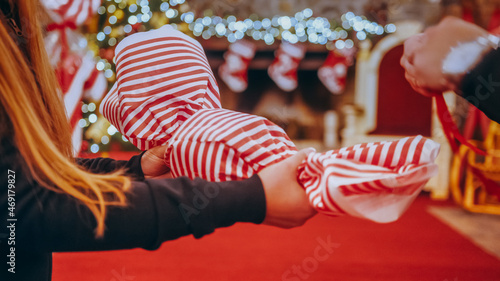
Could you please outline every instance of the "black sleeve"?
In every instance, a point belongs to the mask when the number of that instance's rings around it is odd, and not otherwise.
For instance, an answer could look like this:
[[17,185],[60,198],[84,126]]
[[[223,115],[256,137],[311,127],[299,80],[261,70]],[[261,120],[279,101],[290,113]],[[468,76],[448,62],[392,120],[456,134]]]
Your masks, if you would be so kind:
[[487,54],[484,58],[473,70],[466,74],[461,83],[461,93],[463,97],[493,120],[500,123],[500,48]]
[[141,166],[141,158],[145,151],[140,154],[133,156],[130,160],[126,161],[120,160],[116,160],[109,158],[95,158],[91,159],[83,158],[76,158],[75,160],[77,164],[89,171],[95,173],[107,173],[112,172],[118,169],[125,169],[125,174],[136,180],[144,180],[144,175]]
[[[24,168],[17,156],[13,158],[8,156],[0,159],[1,186],[0,197],[0,223],[2,232],[8,229],[9,219],[15,218],[15,243],[16,251],[28,251],[32,253],[43,253],[63,251],[85,251],[139,248],[152,250],[158,248],[162,242],[191,234],[198,238],[210,233],[219,227],[229,226],[237,222],[262,223],[266,213],[265,196],[262,184],[257,174],[248,180],[230,182],[212,183],[200,179],[192,180],[187,178],[167,179],[155,179],[133,182],[131,191],[127,193],[128,203],[126,207],[108,207],[107,211],[105,236],[101,239],[96,239],[94,233],[95,221],[90,211],[75,199],[66,194],[55,192],[39,186],[36,182],[29,180],[30,175],[25,173]],[[15,191],[15,207],[10,210],[8,204],[9,190]],[[8,187],[8,174],[14,175],[15,183]],[[3,243],[5,237],[0,237]]]

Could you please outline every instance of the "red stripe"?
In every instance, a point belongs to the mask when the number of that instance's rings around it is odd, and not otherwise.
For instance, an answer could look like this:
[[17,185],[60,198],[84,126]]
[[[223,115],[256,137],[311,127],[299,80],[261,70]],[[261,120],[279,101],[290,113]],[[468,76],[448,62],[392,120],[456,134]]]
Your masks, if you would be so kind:
[[380,173],[385,174],[387,174],[394,173],[390,170],[368,170],[360,168],[349,166],[343,164],[337,163],[331,163],[333,164],[328,164],[324,167],[329,167],[327,168],[333,167],[341,169],[353,171],[362,173],[371,174],[375,173],[376,174]]
[[373,183],[376,187],[378,187],[380,191],[384,190],[387,191],[391,191],[392,193],[393,188],[387,187],[386,185],[382,184],[382,182],[379,178],[378,180],[374,180]]
[[[172,66],[159,70],[137,74],[127,78],[121,78],[120,81],[121,86],[120,88],[121,92],[126,92],[139,90],[148,87],[158,85],[165,82],[172,81],[176,79],[183,78],[183,80],[178,81],[166,86],[162,88],[175,88],[189,83],[202,82],[209,83],[206,74],[206,70],[198,68],[187,73],[183,73],[171,74],[171,72],[177,71],[192,67],[199,67],[194,63],[187,63],[182,65]],[[153,78],[151,77],[161,74],[165,76],[161,78],[159,77]],[[134,94],[134,95],[147,97],[149,95],[141,94],[143,95]],[[124,86],[125,82],[132,85]],[[189,74],[189,78],[185,76]],[[144,66],[145,68],[150,66]]]
[[[133,119],[126,124],[123,124],[123,130],[127,133],[134,124],[133,120],[138,120],[145,116],[149,116],[148,119],[154,119],[154,112],[149,112],[137,112]],[[179,115],[180,107],[176,107],[176,106],[184,103],[180,101],[175,103],[168,105],[175,108],[170,112],[161,118],[165,120],[170,117],[175,115]],[[129,116],[133,113],[134,109],[132,104],[132,106],[123,112],[123,116]],[[165,127],[170,127],[177,123],[185,117],[179,116],[177,120],[174,120],[170,123],[163,126]],[[158,100],[158,104],[159,104],[169,99],[169,97],[165,97]],[[151,129],[153,132],[158,127],[159,123],[157,122]],[[184,108],[189,115],[193,115],[194,111],[188,111],[188,108]],[[129,105],[129,103],[125,103],[123,106]],[[153,104],[149,106],[154,106],[157,104]],[[144,126],[139,126],[142,127]]]
[[339,186],[340,189],[343,194],[347,196],[349,195],[360,194],[368,193],[368,191],[364,189],[361,188],[360,185],[356,184],[352,184],[352,185]]
[[[326,201],[327,201],[337,209],[338,210],[331,210],[330,208],[331,211],[338,212],[343,214],[347,213],[335,203],[332,198],[334,197],[330,194],[330,192],[328,188],[325,188],[326,193],[327,195],[325,199],[323,195],[323,200]],[[327,175],[326,183],[327,182],[329,182],[329,177],[330,179],[331,175]],[[325,209],[328,205],[324,203]]]
[[216,156],[220,145],[222,144],[218,143],[215,143],[211,158],[206,160],[209,160],[209,164],[210,170],[209,168],[210,173],[210,177],[209,180],[215,180],[216,178],[215,174],[215,170],[214,168],[217,162]]
[[[195,49],[197,54],[201,57],[204,57],[204,52],[196,47],[193,43],[186,40],[180,37],[162,37],[158,38],[155,38],[133,44],[127,46],[122,49],[121,52],[116,55],[116,60],[117,64],[126,59],[139,54],[150,51],[154,51],[163,46],[171,47],[174,46],[182,47],[186,47],[186,50],[192,49],[191,50]],[[142,48],[149,44],[160,43],[162,42],[166,44],[162,45],[145,48]],[[132,51],[137,48],[138,50]],[[180,43],[175,41],[181,41]],[[193,48],[187,48],[191,46]]]
[[420,159],[423,152],[423,148],[426,141],[426,139],[424,138],[422,138],[417,145],[415,150],[415,154],[411,162],[413,164],[420,164]]
[[170,154],[171,155],[170,164],[171,162],[172,172],[173,174],[175,171],[175,176],[178,177],[185,175],[182,172],[181,166],[178,164],[180,152],[179,150],[180,150],[179,144],[178,142],[174,142],[172,146],[172,150]]
[[58,14],[63,17],[65,17],[68,11],[72,4],[72,1],[68,1],[66,4],[62,5],[57,9],[54,11]]
[[185,147],[185,149],[182,155],[183,164],[184,172],[189,178],[194,179],[195,175],[195,171],[193,168],[193,161],[191,161],[190,154],[190,150],[193,144],[194,143],[187,141],[189,142],[184,141],[181,146]]
[[[144,58],[138,58],[129,62],[127,62],[129,65],[134,64],[139,64],[136,66],[132,67],[122,70],[123,68],[119,66],[117,67],[120,72],[117,72],[118,77],[122,79],[120,80],[125,82],[131,80],[131,78],[126,78],[130,80],[123,80],[122,76],[123,77],[133,72],[138,72],[143,74],[134,74],[133,78],[142,78],[147,77],[151,75],[163,74],[167,74],[169,72],[182,70],[188,67],[196,67],[201,68],[204,72],[204,76],[208,78],[207,74],[208,70],[205,65],[200,64],[196,57],[192,56],[185,55],[184,56],[185,52],[180,53],[174,52],[165,52],[165,54],[169,54],[176,55],[171,57],[158,60],[159,56],[155,56],[156,60],[145,64]],[[140,71],[147,68],[154,68],[157,67],[157,69],[153,71]]]
[[391,167],[391,163],[392,163],[394,157],[398,157],[394,155],[396,146],[397,146],[397,141],[390,143],[389,148],[386,154],[386,158],[384,163],[383,166],[388,168]]
[[380,160],[381,154],[383,147],[383,145],[377,145],[371,162],[372,165],[378,165],[378,164]]
[[93,70],[90,76],[84,84],[84,89],[87,90],[92,88],[97,80],[98,76],[99,78],[100,71],[99,71],[95,69]]
[[369,147],[367,147],[367,143],[363,144],[362,144],[360,148],[361,148],[362,152],[360,154],[358,161],[362,162],[366,162],[366,159],[368,155],[369,149]]
[[82,117],[82,111],[80,110],[74,110],[69,121],[70,126],[72,130],[77,126],[77,124]]
[[401,151],[401,154],[396,157],[399,157],[399,160],[397,164],[398,167],[404,165],[406,162],[406,158],[407,160],[409,150],[412,144],[415,139],[415,137],[411,137],[405,142]]

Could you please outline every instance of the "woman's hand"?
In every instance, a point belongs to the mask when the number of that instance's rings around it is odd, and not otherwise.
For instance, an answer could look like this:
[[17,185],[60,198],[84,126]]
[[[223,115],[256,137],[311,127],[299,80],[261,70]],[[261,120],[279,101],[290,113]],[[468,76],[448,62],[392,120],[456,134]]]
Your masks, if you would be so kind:
[[[467,60],[472,58],[472,64],[469,68],[479,61],[490,48],[486,45],[482,46],[476,40],[481,37],[487,37],[488,33],[483,29],[475,25],[454,17],[446,17],[437,25],[426,29],[425,32],[411,37],[407,39],[404,45],[404,53],[401,59],[401,64],[405,69],[405,74],[406,78],[414,89],[421,94],[429,96],[449,90],[457,90],[463,77],[467,70]],[[453,56],[450,56],[450,52],[458,46],[462,46],[469,42],[475,42],[473,45],[479,48],[476,52],[475,56],[469,49],[465,48],[464,59],[459,59],[463,56],[455,52]],[[457,65],[464,64],[465,69],[460,71]],[[447,61],[445,67],[443,64],[446,59]],[[458,71],[451,71],[454,69]]]
[[170,177],[170,168],[165,165],[164,158],[165,151],[168,146],[159,146],[148,150],[142,155],[141,162],[142,170],[144,174],[145,178],[166,178]]
[[283,161],[265,168],[261,171],[258,174],[262,181],[264,188],[266,199],[266,217],[263,223],[283,228],[290,228],[303,225],[307,220],[316,214],[316,210],[310,205],[308,198],[304,190],[297,181],[297,168],[313,149],[305,149],[300,151],[295,155]]

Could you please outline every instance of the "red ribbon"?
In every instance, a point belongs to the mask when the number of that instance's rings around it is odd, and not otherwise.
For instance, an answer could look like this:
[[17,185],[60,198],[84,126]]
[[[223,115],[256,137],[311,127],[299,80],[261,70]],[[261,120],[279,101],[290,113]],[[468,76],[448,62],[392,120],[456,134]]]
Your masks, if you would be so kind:
[[[480,149],[469,142],[459,131],[450,113],[442,94],[438,95],[434,95],[435,99],[437,108],[438,116],[443,128],[445,134],[449,142],[452,149],[455,153],[457,152],[459,147],[457,141],[466,146],[476,153],[482,155],[486,156],[488,153]],[[481,170],[469,164],[469,168],[475,177],[481,181],[487,193],[500,199],[500,184],[486,177]]]
[[69,51],[69,47],[67,39],[66,31],[66,27],[72,30],[76,30],[77,28],[76,24],[74,22],[70,21],[66,21],[59,23],[54,23],[56,22],[47,25],[46,29],[48,32],[53,31],[59,31],[61,39],[61,61],[68,55]]
[[63,30],[67,28],[74,30],[78,29],[77,28],[76,24],[74,22],[70,21],[63,21],[65,22],[57,23],[51,23],[47,25],[46,30],[50,32],[50,31],[59,30]]
[[459,131],[447,106],[442,94],[434,96],[436,104],[437,109],[438,117],[442,125],[444,132],[454,153],[458,152],[459,147],[457,141],[462,144],[466,146],[476,153],[482,155],[487,155],[487,153],[470,143]]

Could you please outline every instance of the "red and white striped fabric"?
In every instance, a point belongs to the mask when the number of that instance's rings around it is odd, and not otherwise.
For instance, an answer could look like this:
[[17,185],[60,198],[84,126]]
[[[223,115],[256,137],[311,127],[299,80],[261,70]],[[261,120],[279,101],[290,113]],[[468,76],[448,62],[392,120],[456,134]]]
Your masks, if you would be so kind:
[[101,100],[107,89],[107,81],[102,72],[97,70],[95,66],[94,57],[82,43],[87,41],[83,35],[76,31],[76,28],[84,23],[88,18],[96,13],[98,8],[101,4],[101,0],[43,0],[41,1],[52,21],[47,27],[47,32],[45,38],[45,46],[51,62],[56,71],[63,94],[64,101],[67,114],[72,130],[72,140],[75,155],[79,153],[82,142],[82,129],[77,124],[82,117],[82,113],[80,109],[82,98],[88,98],[97,101]]
[[115,57],[117,73],[117,80],[113,87],[101,104],[101,112],[118,130],[140,149],[144,150],[160,145],[165,144],[175,130],[188,118],[202,108],[220,108],[219,89],[202,47],[197,41],[167,25],[157,30],[135,34],[124,39],[117,47],[115,51]]
[[305,162],[299,169],[299,181],[304,187],[313,206],[320,212],[330,215],[341,215],[345,214],[368,219],[378,222],[390,222],[399,218],[431,177],[437,174],[438,169],[434,161],[439,151],[439,144],[421,136],[404,138],[396,141],[362,144],[323,153],[311,153]]
[[[296,147],[281,128],[264,118],[220,108],[218,88],[203,51],[199,43],[166,25],[157,30],[131,35],[119,44],[116,51],[117,81],[101,105],[101,111],[129,140],[142,149],[160,145],[166,145],[165,163],[171,168],[174,177],[185,176],[192,178],[198,177],[211,181],[221,181],[246,179],[265,167],[283,160],[297,152]],[[334,216],[346,214],[379,222],[388,222],[399,218],[419,192],[428,179],[437,173],[437,166],[433,163],[440,146],[433,141],[417,136],[396,141],[364,144],[321,153],[311,153],[298,170],[298,181],[304,187],[312,205],[321,212]]]
[[211,181],[217,181],[238,180],[247,178],[258,172],[265,167],[283,160],[296,153],[297,149],[293,143],[282,129],[268,120],[262,117],[224,109],[202,109],[184,122],[168,142],[168,147],[165,158],[168,166],[171,166],[173,177],[187,176],[193,179],[199,177]]

